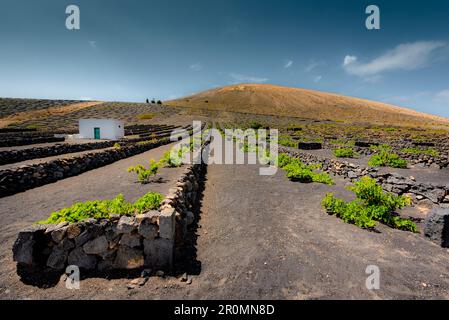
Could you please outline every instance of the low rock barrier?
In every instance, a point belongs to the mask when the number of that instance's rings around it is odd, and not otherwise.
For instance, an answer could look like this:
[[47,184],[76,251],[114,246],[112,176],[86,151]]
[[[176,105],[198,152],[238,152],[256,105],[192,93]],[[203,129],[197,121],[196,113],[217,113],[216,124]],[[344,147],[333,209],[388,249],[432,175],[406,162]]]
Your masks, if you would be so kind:
[[62,142],[66,139],[62,137],[46,136],[42,136],[44,137],[25,137],[11,138],[7,138],[0,140],[0,147],[7,147],[20,146],[36,144],[43,143]]
[[173,188],[169,192],[158,211],[150,211],[140,215],[132,216],[123,216],[113,215],[108,219],[91,219],[72,224],[64,223],[56,225],[36,225],[20,232],[13,246],[13,257],[21,273],[37,272],[42,275],[56,272],[62,274],[68,266],[76,266],[82,270],[90,272],[97,272],[146,269],[150,268],[155,271],[172,269],[176,250],[181,247],[187,232],[187,227],[194,222],[195,218],[194,214],[198,201],[206,165],[202,163],[187,166]]
[[[85,143],[72,144],[64,143],[58,144],[53,146],[28,148],[27,149],[15,150],[0,151],[0,165],[10,164],[24,161],[34,159],[42,158],[64,154],[80,152],[84,151],[102,149],[114,146],[117,143],[121,145],[128,145],[132,143],[136,143],[151,140],[150,136],[144,137],[129,139],[123,139],[112,141],[108,141]],[[161,134],[157,133],[155,135],[156,139],[166,138],[171,136],[171,131],[167,131]],[[58,141],[64,141],[64,138],[58,138]]]
[[361,167],[345,161],[322,157],[290,148],[286,147],[279,147],[279,152],[288,154],[293,157],[299,157],[305,164],[322,164],[322,170],[328,173],[341,176],[346,179],[356,180],[364,176],[368,175],[377,180],[382,186],[385,191],[391,192],[399,195],[406,194],[410,195],[414,203],[418,203],[427,199],[433,203],[445,207],[449,207],[449,184],[443,185],[420,183],[409,177],[405,177],[395,173],[381,173],[377,168],[365,167]]
[[119,160],[130,157],[171,142],[170,139],[166,138],[153,143],[141,144],[135,144],[122,147],[119,149],[110,149],[100,152],[90,153],[66,159],[58,159],[43,163],[31,165],[0,171],[0,198],[50,183],[110,164]]
[[[406,153],[401,151],[407,147],[413,147],[413,145],[405,144],[400,147],[393,147],[392,152],[398,154],[399,156],[407,161],[409,165],[434,169],[441,169],[449,167],[449,159],[448,155],[447,150],[441,150],[440,155],[436,156],[427,154],[422,154]],[[358,145],[354,146],[353,150],[360,155],[364,156],[368,156],[373,155],[376,151],[372,150],[368,145],[379,145],[379,143],[368,143],[358,142]],[[339,147],[328,142],[324,142],[324,147],[331,150],[339,148]]]
[[35,159],[49,157],[63,154],[79,152],[90,150],[93,150],[111,147],[117,142],[115,141],[107,141],[103,142],[82,143],[78,144],[58,144],[53,146],[47,147],[36,147],[18,150],[0,151],[0,165],[15,163]]

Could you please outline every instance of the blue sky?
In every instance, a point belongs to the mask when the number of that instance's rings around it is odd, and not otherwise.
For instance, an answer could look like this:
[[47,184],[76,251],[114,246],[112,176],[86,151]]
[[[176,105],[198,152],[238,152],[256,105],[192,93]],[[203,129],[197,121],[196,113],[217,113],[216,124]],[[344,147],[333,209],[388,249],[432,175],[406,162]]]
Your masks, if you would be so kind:
[[[318,0],[313,1],[259,0],[127,0],[69,0],[0,0],[0,96],[7,97],[92,99],[124,101],[142,101],[146,98],[170,99],[228,84],[247,82],[267,83],[327,91],[392,103],[443,116],[449,117],[449,0],[408,1]],[[381,12],[381,30],[368,31],[365,27],[365,8],[371,4],[379,5]],[[81,30],[70,31],[65,28],[66,7],[71,4],[77,4],[81,11]]]

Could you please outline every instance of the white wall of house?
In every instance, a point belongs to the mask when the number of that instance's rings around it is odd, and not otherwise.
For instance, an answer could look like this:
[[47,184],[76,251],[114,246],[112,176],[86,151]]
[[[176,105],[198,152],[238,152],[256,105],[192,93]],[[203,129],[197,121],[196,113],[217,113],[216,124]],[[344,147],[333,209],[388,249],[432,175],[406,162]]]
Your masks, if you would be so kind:
[[79,119],[79,138],[84,139],[95,139],[95,128],[99,128],[100,138],[102,140],[116,140],[120,139],[124,137],[124,122],[119,120],[113,119]]

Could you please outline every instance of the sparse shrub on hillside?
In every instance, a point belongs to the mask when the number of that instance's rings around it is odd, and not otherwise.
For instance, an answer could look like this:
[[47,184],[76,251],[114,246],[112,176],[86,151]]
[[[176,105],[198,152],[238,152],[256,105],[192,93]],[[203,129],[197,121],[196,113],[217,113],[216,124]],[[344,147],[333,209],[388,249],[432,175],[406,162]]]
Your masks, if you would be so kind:
[[356,141],[352,140],[347,141],[343,139],[334,139],[336,140],[331,140],[328,142],[332,145],[335,145],[340,147],[343,148],[347,148],[354,147]]
[[410,154],[425,155],[429,155],[434,157],[438,157],[439,156],[439,152],[436,150],[432,148],[423,149],[415,148],[405,148],[400,151],[403,153]]
[[158,209],[164,197],[160,194],[151,192],[146,194],[134,203],[127,203],[122,194],[111,200],[101,200],[89,201],[82,203],[77,203],[68,208],[52,213],[48,219],[37,223],[41,224],[57,224],[63,222],[76,223],[91,218],[108,218],[112,214],[127,215],[140,214],[146,211]]
[[381,150],[378,154],[373,155],[370,159],[368,163],[369,166],[374,167],[386,167],[386,166],[394,168],[407,168],[407,162],[406,160],[399,157],[399,155],[393,153],[389,153],[389,152],[385,150]]
[[160,100],[158,100],[157,103],[158,105],[162,105],[162,101]]
[[381,144],[379,145],[371,145],[370,148],[372,151],[389,151],[393,148],[392,147],[386,144]]
[[293,147],[293,148],[298,146],[298,142],[290,138],[292,137],[289,136],[280,136],[279,139],[278,144],[287,147]]
[[32,124],[25,126],[25,129],[34,130],[44,129],[45,127],[46,126],[35,124]]
[[324,139],[319,137],[302,137],[298,140],[301,142],[308,143],[323,143],[324,141]]
[[255,121],[251,121],[249,124],[249,127],[252,129],[257,130],[263,128],[262,124],[258,123],[260,122]]
[[119,150],[121,149],[121,145],[119,143],[115,143],[113,146],[114,149]]
[[357,155],[352,148],[339,148],[341,149],[337,149],[333,150],[333,154],[337,157],[342,158],[355,158]]
[[369,177],[364,177],[348,189],[355,193],[356,199],[350,202],[346,202],[341,199],[335,197],[332,193],[328,193],[322,202],[322,206],[326,209],[329,214],[334,214],[345,222],[354,224],[362,228],[374,228],[377,221],[384,223],[394,228],[415,232],[417,232],[417,226],[409,219],[405,219],[398,216],[395,211],[411,204],[410,198],[403,196],[397,196],[383,191],[381,186],[377,184],[376,180]]
[[288,126],[287,129],[288,131],[292,131],[296,132],[297,131],[301,131],[303,130],[303,126],[299,125],[293,125],[295,124]]
[[138,119],[141,120],[149,120],[154,118],[155,116],[155,114],[153,113],[144,113],[146,114],[142,114],[138,115]]

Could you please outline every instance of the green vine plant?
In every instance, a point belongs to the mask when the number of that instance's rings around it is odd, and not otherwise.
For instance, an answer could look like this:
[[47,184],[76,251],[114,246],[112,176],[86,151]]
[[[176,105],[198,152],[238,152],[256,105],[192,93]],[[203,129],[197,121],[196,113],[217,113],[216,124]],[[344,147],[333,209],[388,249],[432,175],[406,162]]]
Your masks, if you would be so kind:
[[398,154],[392,153],[389,152],[385,150],[382,150],[378,153],[373,155],[370,159],[368,163],[369,166],[374,167],[382,167],[403,168],[407,168],[407,161],[399,156]]
[[194,137],[190,139],[190,140],[188,145],[177,146],[166,152],[164,154],[157,162],[151,160],[148,168],[140,164],[135,166],[130,167],[126,170],[130,173],[136,173],[139,183],[146,184],[151,182],[151,178],[155,176],[159,171],[160,168],[166,168],[164,167],[172,168],[181,167],[184,163],[184,159],[187,155],[196,150],[200,150],[202,138],[200,137]]
[[374,179],[367,176],[362,178],[351,187],[347,188],[355,193],[356,199],[350,202],[345,202],[344,200],[337,198],[331,193],[326,194],[322,202],[322,206],[326,209],[329,214],[334,215],[343,220],[344,222],[353,224],[365,229],[371,229],[375,228],[377,221],[381,222],[393,228],[413,232],[417,232],[417,227],[415,223],[409,219],[401,218],[395,211],[411,204],[411,199],[403,195],[399,196],[384,192],[381,187]]
[[326,184],[329,185],[333,185],[334,183],[331,177],[328,173],[324,172],[315,172],[315,170],[321,169],[321,165],[318,164],[314,165],[307,165],[302,162],[299,158],[295,158],[291,157],[284,153],[281,153],[278,157],[277,164],[278,162],[278,167],[286,171],[286,177],[292,181],[296,181],[304,183],[309,183],[313,182]]
[[38,222],[38,224],[57,224],[63,222],[76,223],[88,219],[93,218],[97,219],[102,218],[108,219],[112,214],[125,215],[129,216],[143,213],[150,210],[154,210],[160,207],[163,198],[162,194],[149,192],[132,204],[125,201],[123,194],[120,194],[115,198],[111,200],[101,200],[89,201],[81,203],[76,203],[70,207],[62,209],[59,211],[53,212],[47,220]]
[[160,164],[159,163],[154,161],[155,160],[150,160],[148,169],[147,167],[146,169],[143,165],[139,165],[132,167],[130,167],[126,170],[130,173],[133,172],[137,174],[138,180],[140,183],[145,184],[149,183],[152,177],[156,175],[159,169]]
[[359,154],[355,152],[354,151],[352,148],[337,148],[339,149],[334,149],[333,152],[334,155],[339,158],[355,158],[359,156]]

